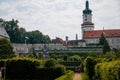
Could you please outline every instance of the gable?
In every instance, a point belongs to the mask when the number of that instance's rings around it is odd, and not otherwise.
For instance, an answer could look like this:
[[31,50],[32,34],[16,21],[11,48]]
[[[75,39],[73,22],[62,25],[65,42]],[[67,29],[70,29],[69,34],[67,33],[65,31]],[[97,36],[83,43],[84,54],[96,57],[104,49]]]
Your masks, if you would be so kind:
[[0,36],[2,37],[9,38],[9,36],[6,31],[4,27],[0,25]]

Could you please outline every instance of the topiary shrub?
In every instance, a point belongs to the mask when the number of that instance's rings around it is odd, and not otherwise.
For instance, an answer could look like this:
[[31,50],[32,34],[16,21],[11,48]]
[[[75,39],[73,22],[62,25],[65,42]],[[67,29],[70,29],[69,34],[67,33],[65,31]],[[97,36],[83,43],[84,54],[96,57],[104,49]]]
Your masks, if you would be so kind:
[[53,59],[49,59],[51,60],[47,60],[44,65],[44,67],[49,68],[55,67],[58,63]]
[[95,80],[97,79],[104,80],[120,80],[120,60],[115,60],[117,61],[106,62],[100,63],[95,66]]
[[96,61],[93,57],[89,57],[89,56],[85,59],[84,64],[84,70],[85,72],[89,77],[91,80],[95,74],[95,69],[94,69],[97,62]]
[[27,80],[34,79],[34,78],[36,67],[40,65],[40,62],[37,60],[30,59],[26,58],[13,58],[15,59],[11,59],[6,62],[6,79],[11,80]]

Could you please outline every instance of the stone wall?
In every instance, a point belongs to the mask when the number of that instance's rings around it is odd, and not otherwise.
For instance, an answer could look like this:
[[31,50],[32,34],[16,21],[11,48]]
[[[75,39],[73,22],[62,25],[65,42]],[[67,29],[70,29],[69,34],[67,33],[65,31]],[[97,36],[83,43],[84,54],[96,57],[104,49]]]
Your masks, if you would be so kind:
[[13,43],[13,47],[14,47],[13,51],[17,54],[22,53],[30,53],[34,51],[35,50],[43,50],[46,45],[46,48],[49,50],[67,50],[67,47],[62,45],[63,44],[17,44]]

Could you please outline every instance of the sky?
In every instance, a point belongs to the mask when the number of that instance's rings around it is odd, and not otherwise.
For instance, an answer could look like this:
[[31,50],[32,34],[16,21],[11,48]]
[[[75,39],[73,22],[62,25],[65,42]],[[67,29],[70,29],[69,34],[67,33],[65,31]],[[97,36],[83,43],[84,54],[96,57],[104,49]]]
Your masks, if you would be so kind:
[[[19,21],[19,26],[24,28],[28,31],[31,31],[38,30],[44,34],[47,35],[49,35],[51,39],[58,37],[63,38],[61,39],[65,40],[65,36],[68,36],[70,40],[75,39],[76,34],[78,34],[78,38],[81,39],[81,25],[83,21],[82,14],[83,16],[82,12],[85,8],[85,1],[87,0],[0,0],[0,18],[2,18],[6,20],[10,20],[15,19]],[[92,11],[92,18],[93,22],[95,25],[95,30],[99,30],[98,29],[102,30],[104,26],[104,29],[120,29],[120,0],[88,0],[89,2],[89,6]]]

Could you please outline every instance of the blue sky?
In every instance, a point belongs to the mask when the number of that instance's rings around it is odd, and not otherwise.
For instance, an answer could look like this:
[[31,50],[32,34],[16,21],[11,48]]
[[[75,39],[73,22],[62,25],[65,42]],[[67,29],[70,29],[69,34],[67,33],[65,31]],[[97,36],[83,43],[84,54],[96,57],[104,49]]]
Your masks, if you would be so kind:
[[[39,30],[44,34],[48,35],[52,38],[59,37],[63,39],[65,39],[65,36],[69,36],[69,39],[75,39],[76,32],[78,35],[80,40],[81,36],[81,32],[82,16],[82,12],[85,7],[85,1],[87,0],[0,0],[0,17],[6,20],[17,19],[19,22],[20,27],[24,27],[27,31],[38,30]],[[90,9],[92,9],[93,13],[93,23],[95,23],[95,29],[103,29],[104,26],[104,29],[120,29],[120,0],[89,0],[90,5]]]

